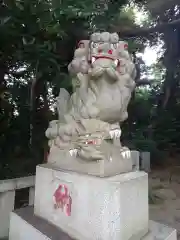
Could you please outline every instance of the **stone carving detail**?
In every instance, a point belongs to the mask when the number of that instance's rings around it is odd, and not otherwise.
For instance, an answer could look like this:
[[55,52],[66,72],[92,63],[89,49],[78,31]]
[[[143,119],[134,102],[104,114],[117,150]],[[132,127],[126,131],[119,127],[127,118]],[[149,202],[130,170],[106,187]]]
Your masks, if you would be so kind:
[[121,135],[120,125],[128,116],[127,107],[131,97],[131,93],[135,86],[134,80],[136,73],[134,65],[128,51],[128,43],[121,41],[116,33],[111,34],[107,32],[97,33],[92,34],[90,40],[86,40],[80,41],[75,51],[73,60],[68,67],[69,72],[72,77],[72,82],[74,91],[71,97],[65,89],[60,89],[60,93],[57,99],[57,107],[59,118],[60,119],[50,122],[49,127],[45,133],[49,140],[50,149],[56,146],[61,151],[67,151],[73,157],[75,161],[79,159],[86,161],[98,161],[103,160],[112,161],[112,152],[116,148],[124,159],[129,157],[129,152],[127,148],[122,147],[119,139]]

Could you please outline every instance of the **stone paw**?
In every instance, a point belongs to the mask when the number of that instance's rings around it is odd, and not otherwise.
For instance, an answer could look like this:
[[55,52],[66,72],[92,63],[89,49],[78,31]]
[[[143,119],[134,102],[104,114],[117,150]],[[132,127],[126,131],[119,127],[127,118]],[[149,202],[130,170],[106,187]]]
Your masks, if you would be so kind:
[[121,130],[119,129],[114,129],[116,130],[112,130],[109,132],[111,139],[119,139],[121,135]]
[[131,153],[129,149],[125,149],[121,151],[121,154],[124,159],[130,158],[131,157]]
[[78,150],[76,149],[70,149],[69,152],[71,156],[72,157],[76,157],[78,152]]

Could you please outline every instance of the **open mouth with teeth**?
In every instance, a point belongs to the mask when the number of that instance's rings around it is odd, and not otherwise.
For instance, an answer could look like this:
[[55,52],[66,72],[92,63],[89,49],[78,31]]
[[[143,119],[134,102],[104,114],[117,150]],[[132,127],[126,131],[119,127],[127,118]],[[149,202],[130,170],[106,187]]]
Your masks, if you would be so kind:
[[120,61],[117,59],[111,58],[113,57],[105,56],[92,56],[90,62],[92,65],[96,60],[101,59],[107,59],[112,61],[113,63],[114,61],[114,64],[117,68],[120,64]]

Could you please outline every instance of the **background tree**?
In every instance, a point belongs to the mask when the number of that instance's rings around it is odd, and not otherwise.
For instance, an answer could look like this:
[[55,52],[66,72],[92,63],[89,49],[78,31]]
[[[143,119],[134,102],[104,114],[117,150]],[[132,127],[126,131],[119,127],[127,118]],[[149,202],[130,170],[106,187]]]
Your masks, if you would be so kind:
[[44,158],[44,154],[47,150],[47,140],[44,133],[50,120],[54,118],[56,113],[53,110],[55,98],[58,95],[60,87],[65,87],[70,93],[72,90],[71,85],[71,81],[67,74],[67,65],[71,61],[74,51],[75,46],[80,39],[87,38],[91,32],[97,29],[102,30],[111,30],[112,22],[134,25],[133,18],[125,12],[123,7],[127,4],[126,0],[112,1],[114,0],[105,1],[75,0],[77,1],[68,0],[64,1],[48,0],[18,0],[14,1],[8,0],[3,0],[0,4],[0,30],[1,34],[0,43],[0,145],[0,174],[1,178],[8,178],[33,173],[37,164],[42,162]]
[[[7,178],[34,173],[36,164],[43,162],[47,147],[47,140],[44,133],[50,120],[56,117],[56,111],[54,111],[55,98],[59,93],[59,88],[64,87],[72,93],[71,80],[67,73],[67,66],[73,56],[74,50],[79,40],[88,38],[91,32],[98,30],[118,31],[121,38],[128,41],[130,50],[134,57],[138,73],[136,78],[137,88],[133,94],[129,110],[129,117],[123,126],[123,141],[132,148],[150,151],[154,160],[164,159],[164,153],[179,154],[180,136],[179,137],[180,124],[179,103],[180,105],[179,82],[180,47],[179,43],[180,31],[180,5],[177,0],[149,0],[145,1],[139,0],[134,1],[122,0],[115,1],[111,0],[102,1],[78,0],[74,1],[70,0],[63,1],[51,0],[28,0],[20,1],[3,0],[0,4],[0,30],[1,34],[0,43],[0,157],[0,178]],[[162,47],[157,62],[148,68],[137,53],[143,51],[146,46],[156,46],[160,43]],[[144,11],[147,17],[140,25],[136,24],[136,18],[135,13],[137,11]]]
[[131,142],[135,149],[146,149],[156,155],[156,159],[164,161],[164,158],[160,155],[156,153],[165,153],[172,155],[179,156],[179,128],[180,124],[179,111],[179,63],[180,59],[179,52],[179,46],[180,6],[178,1],[165,1],[157,0],[159,1],[149,0],[144,5],[144,10],[148,11],[149,21],[147,21],[144,27],[139,27],[119,30],[123,36],[133,39],[146,39],[149,45],[155,45],[160,44],[162,45],[161,54],[159,54],[158,62],[149,69],[145,68],[141,68],[141,75],[145,71],[152,71],[149,75],[153,76],[153,80],[148,81],[149,86],[143,87],[142,86],[136,90],[135,99],[132,103],[130,109],[130,116],[128,122],[129,124],[128,129],[131,133],[131,137],[127,137]]

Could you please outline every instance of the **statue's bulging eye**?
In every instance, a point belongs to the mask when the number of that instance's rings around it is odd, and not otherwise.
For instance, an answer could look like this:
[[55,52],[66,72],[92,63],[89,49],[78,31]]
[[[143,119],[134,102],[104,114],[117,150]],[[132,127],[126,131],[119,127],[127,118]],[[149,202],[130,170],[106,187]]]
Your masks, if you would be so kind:
[[91,45],[92,48],[94,48],[98,47],[98,44],[94,42],[92,42]]

